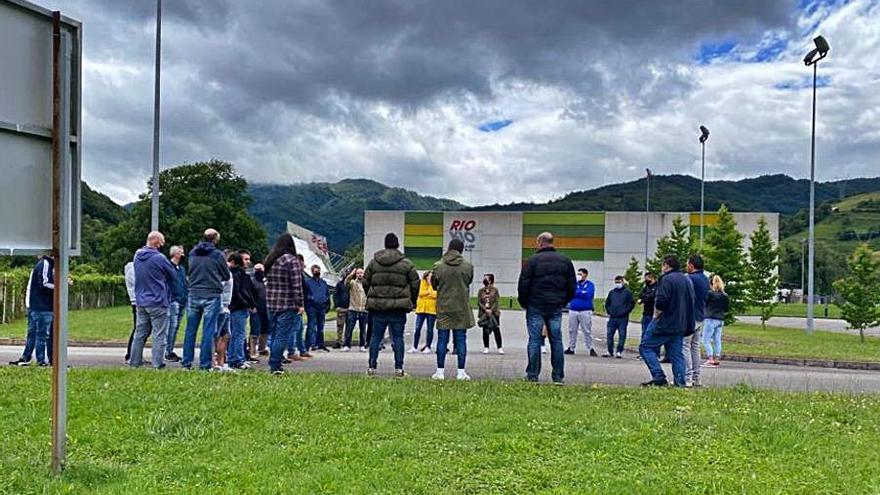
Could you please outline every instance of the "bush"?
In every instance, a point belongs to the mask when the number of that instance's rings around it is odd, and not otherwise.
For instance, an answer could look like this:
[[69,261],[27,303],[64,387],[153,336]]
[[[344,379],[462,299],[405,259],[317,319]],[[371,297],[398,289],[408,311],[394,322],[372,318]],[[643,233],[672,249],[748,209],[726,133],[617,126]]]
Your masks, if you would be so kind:
[[[123,275],[112,275],[88,273],[72,273],[71,277],[74,282],[69,291],[69,309],[90,309],[129,304]],[[0,273],[0,324],[4,324],[26,316],[26,310],[25,301],[28,282],[31,270],[20,268]]]

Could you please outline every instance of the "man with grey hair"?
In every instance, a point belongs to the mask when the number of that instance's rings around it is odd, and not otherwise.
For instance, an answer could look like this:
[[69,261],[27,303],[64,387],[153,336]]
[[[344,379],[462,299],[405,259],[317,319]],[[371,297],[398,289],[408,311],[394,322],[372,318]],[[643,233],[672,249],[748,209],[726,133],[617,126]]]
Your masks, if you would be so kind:
[[196,338],[200,323],[202,323],[202,334],[199,361],[199,369],[211,370],[214,351],[214,339],[217,335],[218,319],[221,309],[221,296],[224,284],[231,276],[224,253],[216,247],[221,235],[214,229],[209,228],[204,233],[202,241],[193,248],[189,255],[189,267],[187,317],[183,351],[182,368],[191,369],[194,358]]
[[171,287],[171,303],[169,309],[169,323],[167,337],[165,360],[172,362],[179,362],[180,358],[174,351],[176,341],[176,337],[186,306],[188,297],[187,284],[187,275],[185,267],[181,264],[182,258],[185,256],[183,246],[175,245],[170,248],[169,253],[171,262],[175,269],[176,275],[175,279]]
[[528,363],[526,371],[526,380],[534,382],[538,381],[541,369],[541,354],[542,332],[546,326],[551,349],[552,381],[560,386],[564,380],[564,360],[561,327],[562,319],[562,310],[574,297],[576,284],[575,271],[572,261],[566,256],[556,251],[552,233],[544,232],[537,237],[537,252],[527,262],[520,274],[518,285],[518,301],[522,308],[526,309],[526,320],[529,339],[527,347]]
[[165,243],[164,235],[157,231],[153,231],[148,235],[146,245],[136,252],[134,259],[135,281],[135,293],[137,309],[136,330],[131,349],[130,366],[138,368],[143,360],[143,344],[146,335],[152,327],[152,346],[151,353],[153,368],[164,368],[164,360],[168,322],[169,308],[171,301],[171,287],[176,277],[176,272],[173,266],[159,250]]

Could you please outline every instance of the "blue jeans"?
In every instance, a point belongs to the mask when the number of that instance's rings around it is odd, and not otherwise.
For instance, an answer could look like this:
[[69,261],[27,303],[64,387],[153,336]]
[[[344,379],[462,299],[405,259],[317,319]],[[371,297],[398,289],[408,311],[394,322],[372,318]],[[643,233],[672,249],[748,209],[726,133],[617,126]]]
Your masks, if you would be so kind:
[[724,323],[722,320],[710,319],[708,318],[704,320],[703,331],[703,343],[706,350],[706,353],[709,358],[721,356],[722,344],[722,334]]
[[526,320],[528,335],[528,343],[527,347],[528,363],[526,370],[526,376],[529,381],[537,381],[541,371],[541,348],[543,341],[542,333],[543,327],[547,325],[551,349],[552,381],[561,383],[564,379],[564,360],[561,328],[562,322],[562,310],[544,311],[528,308],[526,312]]
[[324,336],[325,318],[326,317],[324,305],[307,304],[306,311],[308,320],[307,325],[306,341],[308,348],[325,348]]
[[168,329],[166,336],[166,357],[174,352],[174,347],[176,343],[176,338],[179,328],[180,322],[182,321],[185,309],[184,304],[177,302],[171,302],[169,309]]
[[406,313],[402,312],[370,312],[372,318],[373,330],[369,344],[369,368],[373,369],[377,368],[378,353],[385,334],[386,329],[388,329],[392,339],[392,345],[394,357],[394,365],[396,370],[402,370],[404,362],[404,342],[403,337],[406,320]]
[[357,322],[359,330],[359,347],[365,347],[366,343],[365,336],[366,338],[366,328],[368,316],[368,312],[353,311],[349,309],[347,316],[348,321],[347,322],[344,340],[344,347],[350,347],[351,345],[352,336],[355,322]]
[[51,340],[53,321],[53,311],[36,311],[28,309],[28,321],[25,348],[22,355],[22,360],[30,362],[32,354],[36,351],[36,359],[38,363],[46,363],[51,362]]
[[[454,345],[458,360],[458,369],[465,370],[467,351],[467,330],[462,330],[456,329],[451,331],[453,333]],[[437,367],[441,369],[444,368],[450,334],[449,329],[438,329],[437,356]]]
[[424,313],[418,313],[416,316],[416,320],[415,325],[416,327],[414,335],[413,348],[417,348],[420,340],[422,326],[426,323],[427,325],[427,331],[425,345],[426,347],[430,348],[433,342],[434,332],[434,327],[436,320],[436,315]]
[[606,334],[607,342],[607,350],[609,354],[614,354],[615,350],[614,341],[616,333],[619,333],[619,341],[616,348],[616,352],[623,352],[627,334],[628,319],[624,317],[625,318],[609,318],[607,324],[607,330]]
[[245,362],[245,356],[244,349],[246,334],[246,327],[250,312],[248,310],[238,310],[230,313],[230,324],[231,332],[230,342],[227,348],[227,361],[229,365],[233,367],[241,365]]
[[187,309],[187,324],[185,330],[185,335],[183,351],[182,366],[186,368],[190,368],[194,359],[194,351],[197,332],[200,321],[202,325],[202,332],[199,367],[206,370],[211,369],[212,365],[213,345],[213,340],[216,334],[221,301],[219,296],[204,298],[189,297]]
[[282,369],[282,361],[284,357],[284,351],[291,339],[290,335],[297,325],[302,326],[302,319],[296,310],[284,310],[286,311],[275,312],[269,311],[269,317],[270,333],[273,337],[271,345],[269,364],[270,371],[277,371]]
[[649,325],[653,319],[654,318],[650,315],[643,315],[641,319],[641,324],[642,338],[644,338],[644,335]]
[[656,320],[652,320],[642,337],[639,347],[639,353],[651,373],[652,381],[657,382],[667,383],[667,379],[659,360],[659,350],[661,346],[666,346],[666,355],[671,359],[675,386],[684,387],[686,367],[683,352],[683,343],[682,334],[655,334],[657,324]]
[[[297,313],[298,318],[294,321],[294,325],[286,341],[288,354],[291,355],[297,353],[301,355],[307,352],[308,348],[304,339],[303,332],[304,327],[303,322],[302,315]],[[273,333],[271,330],[269,339],[271,347],[274,338]]]

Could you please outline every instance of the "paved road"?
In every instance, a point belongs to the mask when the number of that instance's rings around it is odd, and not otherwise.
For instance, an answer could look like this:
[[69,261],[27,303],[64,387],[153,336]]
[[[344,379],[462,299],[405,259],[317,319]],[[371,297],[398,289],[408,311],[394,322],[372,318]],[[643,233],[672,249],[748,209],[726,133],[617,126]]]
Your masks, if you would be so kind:
[[[703,383],[708,386],[726,387],[744,383],[755,387],[791,391],[827,391],[851,393],[862,392],[880,393],[880,372],[797,367],[728,362],[718,369],[703,369]],[[527,339],[524,328],[524,313],[513,311],[502,314],[506,355],[498,355],[492,343],[492,354],[482,355],[481,331],[470,331],[468,342],[469,352],[467,369],[473,378],[519,379],[523,376],[526,363],[525,346]],[[635,386],[649,378],[646,367],[631,354],[620,360],[588,357],[582,349],[576,356],[566,356],[566,382],[573,383]],[[322,353],[314,360],[289,366],[290,371],[325,371],[343,373],[364,373],[366,369],[367,353],[334,351],[330,353]],[[124,351],[119,348],[78,347],[69,349],[70,364],[75,367],[121,367]],[[428,378],[436,367],[435,355],[407,354],[405,367],[412,376]],[[380,374],[390,374],[394,368],[390,347],[380,355]],[[20,347],[0,346],[0,362],[5,363],[16,358],[21,351]],[[447,375],[454,375],[455,359],[451,354],[447,359]],[[597,317],[594,321],[594,328],[604,335],[604,319]],[[549,355],[545,355],[543,378],[549,382]],[[407,328],[406,344],[411,345],[412,317]],[[177,365],[171,364],[170,369],[177,369]],[[596,344],[600,349],[604,340]],[[672,377],[667,364],[667,373]],[[639,325],[632,325],[634,331]]]
[[[838,319],[830,319],[816,318],[814,321],[814,329],[838,333],[845,333],[853,335],[858,335],[857,331],[849,329],[846,321]],[[772,317],[768,322],[769,325],[804,330],[806,327],[806,318],[794,317],[780,317]],[[761,321],[760,317],[754,316],[741,316],[736,319],[745,323],[756,324],[760,325]],[[880,327],[866,329],[866,335],[880,336]]]

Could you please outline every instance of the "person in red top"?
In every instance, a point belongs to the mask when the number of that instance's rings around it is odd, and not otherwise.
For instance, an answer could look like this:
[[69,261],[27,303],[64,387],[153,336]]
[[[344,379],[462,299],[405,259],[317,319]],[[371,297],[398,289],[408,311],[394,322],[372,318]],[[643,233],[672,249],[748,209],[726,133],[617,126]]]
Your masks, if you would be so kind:
[[283,374],[282,363],[284,351],[289,343],[291,333],[295,327],[302,325],[302,315],[304,308],[302,266],[298,260],[294,240],[288,232],[280,236],[264,263],[266,275],[266,295],[270,326],[273,337],[269,362],[270,371],[274,374]]

